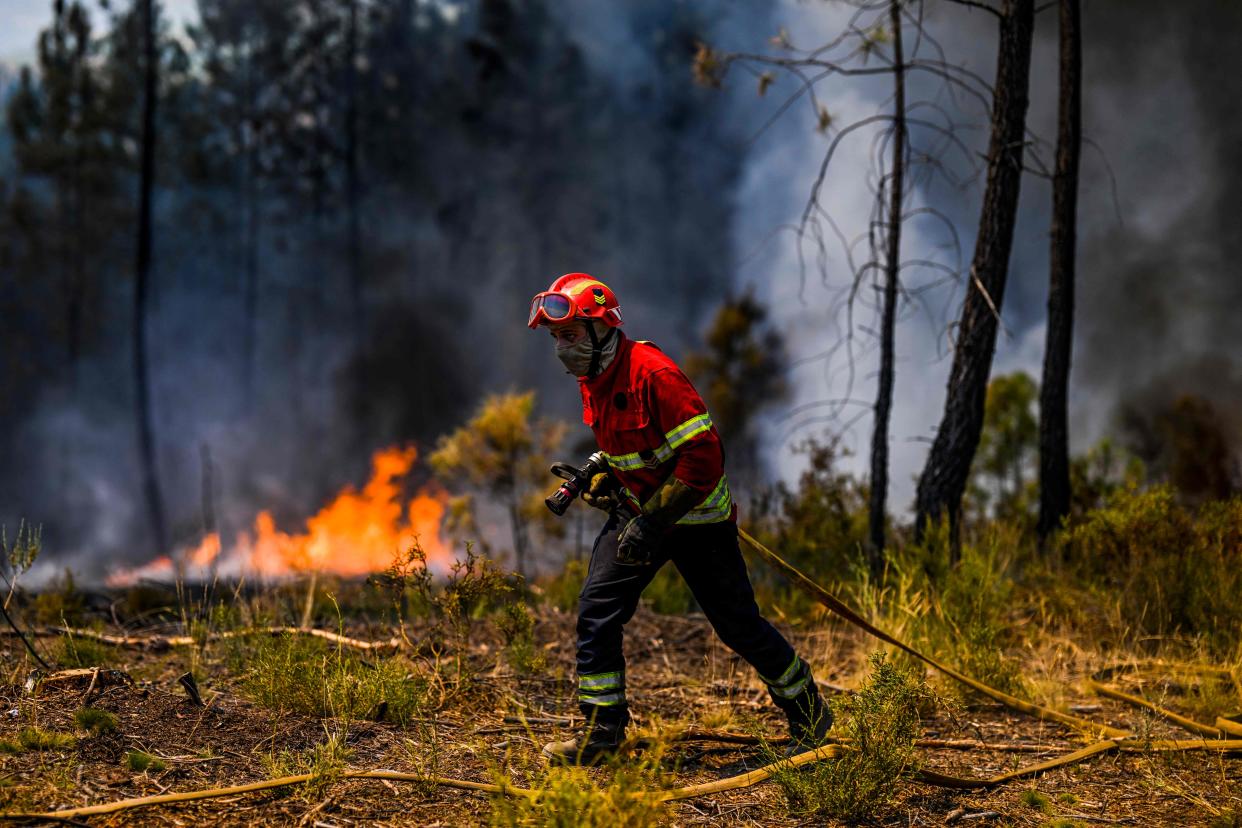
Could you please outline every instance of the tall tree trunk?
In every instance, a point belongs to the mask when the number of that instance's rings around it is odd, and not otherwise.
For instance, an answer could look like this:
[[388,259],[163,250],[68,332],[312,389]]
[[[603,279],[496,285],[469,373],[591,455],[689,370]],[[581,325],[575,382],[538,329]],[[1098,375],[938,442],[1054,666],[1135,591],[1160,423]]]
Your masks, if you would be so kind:
[[885,526],[888,483],[889,436],[894,380],[895,321],[900,271],[900,249],[904,188],[905,156],[907,140],[907,128],[905,114],[905,85],[900,0],[890,0],[890,24],[892,28],[894,59],[894,119],[885,269],[885,278],[880,336],[880,367],[871,452],[871,471],[868,564],[873,577],[882,572],[885,544]]
[[245,207],[243,282],[243,401],[246,417],[254,411],[256,378],[258,325],[257,310],[259,271],[258,253],[260,216],[257,189],[258,163],[258,135],[259,129],[256,105],[254,70],[254,43],[248,41],[247,48],[245,92],[246,100],[241,134],[246,147],[243,189]]
[[515,556],[515,564],[518,574],[525,578],[527,577],[527,559],[528,543],[525,524],[521,516],[517,493],[515,488],[511,493],[509,499],[509,513]]
[[1040,499],[1038,532],[1042,545],[1070,510],[1070,488],[1068,442],[1068,380],[1071,367],[1076,253],[1076,216],[1081,135],[1081,37],[1079,0],[1059,0],[1060,48],[1058,138],[1054,171],[1047,331],[1040,399],[1039,453],[1040,457]]
[[360,204],[360,191],[358,167],[357,80],[358,16],[358,0],[348,0],[348,23],[346,57],[345,164],[347,209],[348,217],[346,258],[349,276],[353,332],[356,342],[360,344],[364,328],[363,309],[363,278],[361,257]]
[[156,141],[157,74],[156,25],[154,0],[140,0],[142,10],[144,69],[144,90],[141,133],[141,154],[133,324],[133,361],[138,438],[142,478],[152,538],[157,554],[167,554],[168,542],[164,507],[158,479],[150,395],[150,383],[147,347],[147,308],[150,280],[152,241],[152,206]]
[[1033,28],[1033,0],[1003,0],[986,181],[981,218],[964,301],[942,420],[918,484],[916,504],[916,537],[921,537],[931,523],[948,516],[956,559],[961,503],[982,429],[986,392],[1005,289],[1021,179]]

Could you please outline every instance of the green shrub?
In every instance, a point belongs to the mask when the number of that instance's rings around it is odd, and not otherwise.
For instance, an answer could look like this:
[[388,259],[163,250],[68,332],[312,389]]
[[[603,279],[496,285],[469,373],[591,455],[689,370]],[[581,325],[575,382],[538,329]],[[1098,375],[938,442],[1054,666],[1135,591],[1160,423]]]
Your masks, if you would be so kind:
[[67,668],[82,668],[102,666],[117,663],[117,652],[115,648],[88,638],[72,635],[66,635],[59,638],[54,649],[54,659],[61,665]]
[[47,751],[67,749],[73,747],[77,739],[71,734],[48,731],[35,727],[28,727],[22,729],[14,740],[0,740],[0,753],[16,754],[31,751]]
[[1242,828],[1242,814],[1232,809],[1225,809],[1216,814],[1214,814],[1208,824],[1210,828]]
[[693,595],[678,571],[672,564],[666,564],[657,573],[643,593],[643,598],[654,612],[665,614],[686,614],[694,605]]
[[81,624],[85,607],[84,595],[77,589],[71,572],[67,567],[61,576],[51,581],[44,590],[35,596],[33,611],[35,622],[47,626],[65,624],[72,626]]
[[851,747],[838,758],[801,767],[780,769],[774,776],[786,796],[791,812],[799,818],[821,820],[828,816],[849,821],[871,818],[895,796],[897,780],[911,776],[918,768],[918,754],[914,743],[921,731],[919,710],[931,701],[932,695],[919,674],[901,669],[877,652],[870,659],[871,673],[857,694],[842,698],[837,704],[837,732]]
[[1214,654],[1231,656],[1242,640],[1242,605],[1236,598],[1242,591],[1242,497],[1208,503],[1194,511],[1177,503],[1171,487],[1159,486],[1148,490],[1126,489],[1114,493],[1103,508],[1088,513],[1064,535],[1060,549],[1081,576],[1095,581],[1117,596],[1122,619],[1140,633],[1156,635],[1179,633],[1203,637]]
[[[825,444],[810,438],[795,449],[808,456],[809,465],[793,491],[781,483],[754,502],[750,518],[754,535],[777,554],[817,582],[829,587],[846,577],[857,574],[862,569],[863,553],[868,536],[868,489],[851,475],[837,470],[838,461],[843,452],[836,440]],[[751,572],[760,593],[773,588],[780,592],[785,586],[783,578],[764,567]],[[795,601],[803,609],[810,609],[814,603],[800,596]],[[802,613],[782,603],[788,614],[795,616]]]
[[[536,792],[533,798],[492,796],[489,824],[495,828],[513,828],[533,826],[558,828],[640,828],[665,822],[667,818],[663,805],[637,793],[659,789],[667,743],[654,733],[642,753],[635,756],[621,756],[610,761],[604,770],[607,776],[602,786],[595,782],[592,771],[577,767],[549,766],[541,760],[524,760],[516,757],[514,762],[533,761],[538,763],[528,769],[533,779],[529,787]],[[509,775],[500,770],[495,770],[497,781],[507,783]]]
[[472,544],[466,544],[466,558],[454,561],[447,579],[436,579],[428,568],[425,550],[416,542],[383,573],[371,579],[379,588],[387,593],[398,622],[403,626],[407,617],[414,614],[430,616],[441,630],[462,642],[468,639],[474,620],[482,617],[490,610],[503,604],[507,595],[513,591],[514,585],[502,569],[492,560],[475,552]]
[[963,546],[958,564],[947,572],[935,594],[935,606],[928,620],[940,626],[941,646],[936,649],[948,654],[962,672],[994,688],[1022,697],[1028,694],[1017,660],[1006,655],[1005,649],[1013,640],[1010,614],[1013,608],[1015,591],[1008,564],[1001,556],[1001,550],[1011,548],[1018,542],[1017,533],[1001,524],[993,527],[978,543]]
[[536,643],[533,634],[535,619],[525,603],[511,603],[502,607],[495,616],[495,623],[504,640],[504,656],[506,661],[514,671],[521,675],[527,675],[541,671],[546,665],[546,654]]
[[283,750],[265,758],[266,769],[270,778],[276,778],[310,773],[314,777],[308,784],[299,787],[299,797],[308,802],[321,801],[327,788],[340,779],[354,753],[346,744],[346,733],[340,732],[328,735],[326,740],[307,751],[298,752]]
[[139,773],[149,771],[158,772],[167,769],[167,763],[160,758],[149,753],[139,750],[132,750],[126,753],[124,761],[125,765],[130,771]]
[[1023,804],[1032,809],[1044,813],[1048,813],[1052,807],[1050,798],[1046,795],[1034,788],[1024,790],[1020,795],[1019,799]]
[[115,732],[120,727],[116,716],[108,711],[96,708],[81,708],[75,712],[74,720],[76,725],[81,729],[90,731],[95,735]]
[[241,668],[243,689],[258,703],[277,712],[295,712],[316,716],[348,719],[377,718],[404,724],[422,708],[426,697],[426,681],[408,677],[415,669],[406,659],[395,657],[365,661],[352,653],[329,645],[321,639],[289,634],[274,637],[264,637],[234,650],[233,664]]
[[545,602],[565,612],[572,612],[576,610],[578,598],[585,580],[588,567],[588,561],[580,559],[567,560],[561,571],[556,575],[543,580],[539,583]]

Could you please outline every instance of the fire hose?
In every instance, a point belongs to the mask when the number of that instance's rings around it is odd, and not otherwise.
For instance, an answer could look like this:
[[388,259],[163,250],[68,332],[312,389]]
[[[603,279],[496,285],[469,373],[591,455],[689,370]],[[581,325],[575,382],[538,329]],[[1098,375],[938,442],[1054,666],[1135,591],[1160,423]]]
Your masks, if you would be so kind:
[[[923,769],[913,777],[926,784],[953,789],[984,789],[1073,764],[1108,752],[1242,752],[1242,738],[1227,740],[1226,735],[1241,735],[1237,724],[1219,719],[1232,727],[1214,727],[1187,719],[1143,700],[1090,682],[1090,688],[1122,701],[1144,707],[1207,738],[1184,740],[1155,740],[1135,738],[1129,732],[1021,700],[978,681],[926,655],[879,628],[740,528],[739,537],[765,562],[787,577],[794,585],[847,622],[1012,710],[1103,737],[1083,747],[1054,758],[987,778],[971,778],[949,775]],[[282,787],[322,782],[323,775],[301,774],[240,785],[120,800],[103,804],[38,813],[0,815],[4,819],[63,819],[112,813],[142,807],[217,798]],[[842,755],[848,745],[828,744],[763,766],[755,770],[716,781],[670,789],[637,791],[632,795],[655,802],[676,801],[753,786],[781,771]],[[506,796],[538,798],[540,791],[501,783],[488,783],[383,769],[344,771],[332,779],[370,779],[411,782]],[[699,734],[698,738],[710,738],[710,734]]]

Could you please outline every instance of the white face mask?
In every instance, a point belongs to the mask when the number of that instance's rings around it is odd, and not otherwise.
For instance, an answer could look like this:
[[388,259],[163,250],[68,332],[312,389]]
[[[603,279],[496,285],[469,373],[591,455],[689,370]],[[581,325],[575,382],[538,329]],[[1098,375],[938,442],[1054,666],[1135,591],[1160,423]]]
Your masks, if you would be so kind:
[[[572,345],[565,346],[557,345],[555,351],[557,357],[571,374],[578,377],[587,377],[595,350],[589,334]],[[620,338],[616,331],[600,323],[589,323],[594,325],[597,338],[601,343],[598,367],[595,376],[603,372],[615,356]],[[598,331],[601,327],[605,328],[604,332]]]

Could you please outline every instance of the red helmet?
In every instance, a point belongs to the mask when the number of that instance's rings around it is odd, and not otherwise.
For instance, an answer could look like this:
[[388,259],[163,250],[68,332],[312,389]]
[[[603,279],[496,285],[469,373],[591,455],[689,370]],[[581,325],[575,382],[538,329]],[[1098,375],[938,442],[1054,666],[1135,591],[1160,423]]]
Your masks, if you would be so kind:
[[605,284],[585,273],[570,273],[557,278],[548,289],[535,295],[531,302],[528,327],[533,329],[543,323],[559,323],[574,318],[601,320],[611,327],[619,327],[622,323],[618,300],[614,293]]

